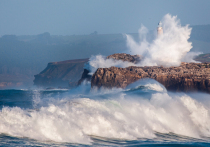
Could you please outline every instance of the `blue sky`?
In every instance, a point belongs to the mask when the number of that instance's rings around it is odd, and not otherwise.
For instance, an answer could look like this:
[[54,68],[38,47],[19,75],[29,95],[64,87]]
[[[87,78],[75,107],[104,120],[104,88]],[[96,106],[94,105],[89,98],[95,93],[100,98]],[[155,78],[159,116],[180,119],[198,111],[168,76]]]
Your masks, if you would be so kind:
[[157,27],[157,24],[164,15],[168,13],[173,15],[177,15],[183,25],[188,24],[193,25],[210,24],[210,20],[209,16],[210,12],[210,0],[0,0],[0,36],[7,34],[24,35],[36,35],[44,32],[48,32],[53,35],[62,35],[85,34],[89,34],[97,30],[99,34],[122,33],[133,33],[137,32],[142,23],[151,30]]

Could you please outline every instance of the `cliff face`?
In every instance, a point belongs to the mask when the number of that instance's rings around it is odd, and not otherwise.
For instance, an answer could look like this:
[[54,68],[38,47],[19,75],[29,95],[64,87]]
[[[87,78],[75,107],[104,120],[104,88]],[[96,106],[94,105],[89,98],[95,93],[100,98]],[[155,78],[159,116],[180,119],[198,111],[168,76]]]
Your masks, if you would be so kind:
[[145,78],[151,78],[156,80],[162,84],[166,87],[166,89],[174,91],[186,91],[184,92],[193,91],[202,91],[210,93],[210,64],[208,63],[183,63],[178,67],[173,67],[165,68],[160,66],[142,67],[135,67],[119,68],[115,67],[107,68],[100,68],[96,71],[92,77],[91,82],[91,87],[95,86],[100,87],[102,86],[108,88],[116,87],[120,88],[124,88],[128,85],[140,79]]
[[89,74],[89,70],[85,69],[84,70],[81,78],[78,82],[78,85],[80,85],[84,80],[89,81],[91,81],[92,76],[90,75]]
[[48,63],[47,67],[39,74],[35,75],[34,84],[34,85],[44,87],[72,87],[76,86],[78,81],[81,77],[83,72],[83,68],[85,63],[88,62],[88,59],[79,59],[77,60],[72,60],[57,62]]

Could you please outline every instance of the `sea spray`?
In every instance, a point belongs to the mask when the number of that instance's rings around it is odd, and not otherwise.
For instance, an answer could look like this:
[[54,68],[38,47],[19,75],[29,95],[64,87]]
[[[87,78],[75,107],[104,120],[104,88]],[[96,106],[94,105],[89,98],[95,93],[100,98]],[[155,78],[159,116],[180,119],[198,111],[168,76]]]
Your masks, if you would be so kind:
[[147,35],[149,31],[143,24],[138,32],[139,32],[139,42],[136,42],[131,35],[125,34],[127,41],[126,41],[128,49],[126,52],[132,54],[136,54],[141,55],[144,57],[142,61],[137,64],[126,62],[120,61],[122,60],[117,61],[112,59],[108,59],[101,55],[92,56],[90,59],[88,64],[84,67],[89,70],[91,75],[99,68],[108,68],[112,66],[118,67],[139,66],[163,66],[167,67],[172,66],[179,66],[183,62],[197,62],[192,59],[196,56],[200,54],[200,52],[189,52],[192,47],[192,43],[188,41],[189,37],[190,39],[191,29],[188,25],[182,27],[180,21],[176,16],[171,16],[170,14],[166,14],[162,20],[163,34],[157,35],[153,37],[155,39],[150,42],[147,41]]
[[161,84],[155,80],[154,79],[144,78],[146,79],[141,79],[133,83],[129,84],[126,88],[127,91],[133,89],[133,90],[138,89],[141,87],[142,88],[146,90],[152,90],[160,92],[167,92],[166,88]]
[[[147,98],[143,95],[138,95],[122,90],[121,91],[117,90],[109,95],[101,93],[96,99],[97,91],[95,93],[91,92],[86,95],[80,96],[76,93],[73,95],[70,93],[53,101],[48,101],[48,104],[41,107],[38,110],[24,109],[17,107],[4,107],[0,112],[0,133],[8,134],[8,135],[20,137],[26,137],[38,140],[50,140],[58,142],[67,142],[83,144],[92,144],[91,136],[96,136],[108,138],[113,138],[129,140],[135,140],[139,138],[149,138],[151,139],[156,137],[156,132],[163,133],[173,133],[190,137],[200,138],[203,136],[210,137],[210,119],[209,100],[200,101],[185,94],[168,93],[167,91],[158,92],[160,88],[156,88],[151,84],[156,84],[155,87],[163,87],[157,83],[152,83],[149,81],[143,84],[149,89],[155,89],[158,91]],[[142,85],[134,85],[133,89]],[[206,99],[209,95],[207,93]]]
[[108,68],[112,66],[118,67],[122,67],[135,66],[135,64],[130,62],[118,60],[110,59],[106,59],[106,57],[101,55],[97,55],[95,56],[91,56],[91,58],[89,60],[88,64],[85,65],[85,69],[87,69],[91,72],[88,74],[92,75],[98,68]]
[[166,14],[163,18],[162,20],[163,34],[158,35],[150,44],[146,39],[146,33],[148,32],[146,27],[142,26],[139,31],[139,36],[140,40],[139,42],[135,42],[131,35],[126,35],[127,39],[127,45],[131,52],[131,53],[136,54],[140,54],[144,56],[144,60],[139,64],[142,66],[167,66],[165,67],[174,66],[179,66],[182,60],[189,61],[194,61],[192,60],[194,56],[188,56],[188,59],[185,59],[186,54],[190,51],[192,47],[192,43],[187,40],[190,38],[191,30],[188,25],[184,26],[181,26],[180,20],[175,16],[171,16],[170,14]]
[[33,90],[33,106],[35,109],[40,102],[41,102],[40,95],[40,91],[38,90]]

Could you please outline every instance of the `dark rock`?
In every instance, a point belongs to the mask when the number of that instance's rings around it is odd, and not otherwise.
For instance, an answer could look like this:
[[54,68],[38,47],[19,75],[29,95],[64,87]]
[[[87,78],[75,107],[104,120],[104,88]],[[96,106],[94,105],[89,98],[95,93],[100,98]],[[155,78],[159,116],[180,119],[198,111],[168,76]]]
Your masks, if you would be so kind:
[[91,77],[93,76],[89,75],[89,70],[85,69],[84,70],[81,78],[78,82],[78,85],[80,85],[84,80],[91,81]]

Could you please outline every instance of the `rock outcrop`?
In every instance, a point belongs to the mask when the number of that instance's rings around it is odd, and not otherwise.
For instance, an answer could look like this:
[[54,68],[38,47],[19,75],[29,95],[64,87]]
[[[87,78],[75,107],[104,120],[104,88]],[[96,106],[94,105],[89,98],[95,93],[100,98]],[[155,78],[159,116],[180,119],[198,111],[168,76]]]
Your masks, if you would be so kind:
[[78,85],[80,85],[84,80],[91,81],[92,76],[90,75],[89,74],[89,70],[85,69],[84,70],[81,78],[78,82]]
[[[132,55],[124,53],[118,53],[114,54],[107,56],[107,59],[121,60],[124,61],[135,63],[135,64],[141,61],[142,60],[142,56],[138,55]],[[92,76],[90,75],[89,74],[90,71],[86,70],[88,69],[84,69],[81,79],[78,81],[78,85],[80,85],[84,80],[89,81],[91,81]]]
[[133,66],[125,68],[112,67],[110,68],[101,68],[97,69],[97,70],[92,77],[91,82],[91,86],[94,87],[94,86],[101,87],[111,88],[113,87],[124,88],[128,85],[140,79],[145,78],[151,78],[156,80],[165,86],[167,90],[178,91],[186,91],[184,92],[193,91],[201,91],[210,93],[210,64],[208,63],[183,63],[178,67],[170,67],[168,68],[160,66],[153,66],[137,67]]
[[137,55],[132,55],[124,53],[117,53],[115,54],[114,54],[107,56],[107,59],[111,59],[111,58],[115,60],[119,60],[131,62],[136,64],[137,63],[141,61],[142,57],[143,56]]
[[77,86],[78,81],[81,77],[84,69],[84,64],[88,62],[89,59],[79,59],[75,60],[70,60],[58,62],[54,62],[48,63],[47,67],[39,74],[35,75],[34,84],[34,85],[42,87],[55,87],[53,88],[62,87],[72,87]]

